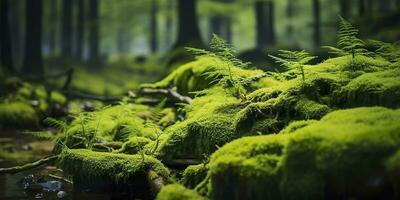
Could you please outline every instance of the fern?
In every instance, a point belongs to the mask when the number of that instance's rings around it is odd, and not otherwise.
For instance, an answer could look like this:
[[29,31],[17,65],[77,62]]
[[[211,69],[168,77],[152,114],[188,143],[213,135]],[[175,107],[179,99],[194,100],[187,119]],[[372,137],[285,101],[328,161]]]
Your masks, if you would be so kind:
[[358,55],[363,55],[367,53],[367,51],[365,47],[364,41],[358,38],[359,31],[352,24],[346,20],[344,18],[340,17],[340,21],[338,35],[338,40],[337,47],[326,46],[323,48],[327,48],[332,53],[340,56],[351,55],[353,59]]
[[298,70],[302,76],[302,80],[305,81],[305,77],[304,66],[305,65],[317,57],[313,56],[310,56],[310,54],[303,50],[304,51],[296,51],[280,50],[278,56],[269,55],[269,57],[270,57],[275,60],[275,62],[286,68],[290,70]]
[[213,84],[216,82],[220,83],[229,83],[235,88],[236,92],[236,96],[240,98],[244,97],[243,93],[242,95],[240,80],[232,75],[232,69],[233,66],[241,68],[247,68],[251,64],[248,62],[244,62],[239,59],[235,56],[236,53],[232,46],[228,44],[221,38],[214,33],[212,39],[210,43],[210,50],[201,49],[193,48],[185,48],[190,52],[198,58],[205,57],[209,57],[216,58],[222,61],[227,64],[226,67],[226,71],[210,71],[203,74],[207,79],[215,80],[210,83]]
[[390,44],[392,43],[386,43],[381,41],[373,40],[368,41],[376,48],[376,54],[377,54],[382,57],[391,62],[399,62],[400,60],[400,44],[398,43]]

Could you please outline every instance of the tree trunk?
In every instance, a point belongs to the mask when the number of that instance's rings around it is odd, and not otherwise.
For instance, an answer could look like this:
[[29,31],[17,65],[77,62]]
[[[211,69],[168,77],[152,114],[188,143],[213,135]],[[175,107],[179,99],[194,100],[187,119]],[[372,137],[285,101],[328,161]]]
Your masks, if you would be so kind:
[[359,16],[364,16],[366,12],[367,5],[365,4],[367,4],[366,0],[358,0],[358,12]]
[[176,42],[174,46],[174,48],[187,46],[189,44],[198,43],[202,43],[198,25],[197,12],[197,0],[178,0],[177,4],[178,12],[178,18],[179,22],[178,27],[178,37]]
[[50,2],[50,16],[52,24],[50,25],[51,27],[49,33],[49,52],[55,54],[56,50],[56,44],[57,26],[58,16],[57,11],[58,5],[58,1],[52,0]]
[[268,46],[271,46],[275,44],[275,40],[274,19],[274,6],[273,2],[263,2],[257,1],[255,4],[256,21],[257,43],[257,47],[260,48],[264,48]]
[[72,28],[73,25],[72,20],[72,13],[73,9],[72,5],[73,1],[71,0],[63,0],[62,15],[61,37],[62,42],[61,45],[61,54],[64,59],[68,59],[72,58],[72,48],[73,50],[72,41],[72,37],[73,33]]
[[340,11],[341,15],[343,18],[348,20],[350,17],[350,7],[349,0],[340,0],[339,5],[340,3]]
[[379,3],[379,8],[381,12],[386,12],[390,11],[391,7],[391,1],[389,0],[380,0]]
[[[231,19],[228,17],[226,17],[217,15],[212,17],[211,16],[210,25],[210,36],[212,36],[212,34],[216,34],[223,38],[224,39],[229,43],[233,42],[232,41],[231,30]],[[232,0],[214,0],[223,3],[232,3]]]
[[100,47],[99,40],[99,27],[98,16],[99,4],[99,0],[90,0],[89,3],[89,10],[90,8],[89,15],[89,64],[93,67],[94,67],[100,63],[99,52],[99,45]]
[[158,22],[157,18],[158,10],[158,6],[157,1],[153,0],[152,0],[151,4],[150,19],[150,48],[152,53],[155,53],[158,49],[158,43],[157,30]]
[[84,39],[84,31],[85,13],[85,2],[87,1],[82,0],[78,0],[77,9],[78,7],[77,22],[77,26],[76,28],[77,32],[76,37],[75,54],[75,58],[78,60],[82,60],[83,58]]
[[22,68],[22,74],[27,75],[43,75],[44,73],[42,53],[41,49],[42,45],[42,8],[42,0],[27,0],[26,3],[26,22],[25,47],[24,60]]
[[0,0],[1,11],[0,14],[0,25],[1,29],[0,34],[0,51],[1,55],[0,56],[1,60],[0,64],[3,68],[3,72],[12,74],[15,73],[15,69],[13,64],[12,49],[10,30],[9,13],[9,0]]
[[319,47],[321,44],[321,23],[320,6],[320,0],[313,0],[313,13],[314,17],[313,30],[313,37],[314,45],[315,47]]

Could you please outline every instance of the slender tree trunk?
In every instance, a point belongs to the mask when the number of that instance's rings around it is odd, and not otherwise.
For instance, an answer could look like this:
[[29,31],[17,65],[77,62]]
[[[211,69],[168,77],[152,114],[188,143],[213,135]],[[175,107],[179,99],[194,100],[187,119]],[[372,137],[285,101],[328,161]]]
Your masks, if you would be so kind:
[[198,25],[197,12],[197,0],[178,0],[177,4],[178,12],[178,17],[179,21],[178,28],[178,36],[177,40],[175,44],[175,48],[179,47],[183,47],[189,44],[194,43],[200,43],[202,42],[200,34]]
[[264,48],[275,44],[275,40],[274,19],[274,6],[273,2],[265,2],[257,1],[255,4],[256,21],[257,43],[257,47],[262,48]]
[[[166,26],[165,41],[166,39],[165,45],[168,49],[172,44],[173,38],[173,27],[172,29],[173,23],[173,16],[172,18],[171,13],[168,13],[166,20]],[[170,0],[169,0],[166,6],[167,11],[171,12],[174,8],[174,2],[176,1]]]
[[381,12],[385,12],[390,11],[391,7],[391,1],[389,0],[379,0],[379,8]]
[[339,1],[340,7],[340,12],[342,17],[348,20],[350,17],[350,7],[349,0],[339,0],[340,2]]
[[56,42],[57,28],[58,14],[58,4],[56,0],[51,0],[50,3],[50,16],[52,24],[50,24],[51,27],[49,33],[49,51],[54,54],[55,54],[56,50]]
[[321,22],[320,5],[320,0],[313,0],[313,13],[314,17],[313,30],[313,37],[314,45],[315,47],[319,47],[321,44]]
[[63,0],[62,15],[61,37],[62,42],[61,43],[61,54],[64,59],[68,59],[72,58],[72,52],[73,48],[72,44],[73,28],[72,18],[73,4],[72,6],[73,1],[71,0]]
[[[229,43],[231,43],[232,38],[231,40],[232,35],[231,34],[231,19],[228,17],[217,15],[212,17],[211,16],[210,25],[210,36],[212,36],[212,34],[216,34],[223,38],[224,39]],[[215,0],[215,1],[223,3],[232,3],[232,0]]]
[[75,53],[75,58],[78,60],[82,60],[83,58],[84,39],[84,32],[85,14],[85,0],[78,0],[77,8],[78,8],[77,20],[77,24],[76,31],[77,29],[76,39],[76,43],[75,48],[76,46]]
[[9,13],[9,4],[8,0],[0,0],[1,11],[0,14],[0,26],[2,30],[0,32],[0,51],[1,55],[0,56],[1,60],[0,64],[3,68],[3,72],[12,74],[15,73],[15,70],[13,62],[12,49],[10,30]]
[[99,23],[98,16],[99,4],[99,0],[90,0],[89,3],[89,10],[90,8],[89,15],[89,64],[90,64],[92,68],[99,64],[100,64],[99,51],[100,42],[99,39]]
[[150,19],[150,48],[152,53],[155,53],[158,49],[158,43],[157,30],[158,22],[157,18],[158,10],[158,6],[157,1],[153,0],[152,0],[151,4]]
[[358,0],[358,12],[359,16],[364,16],[366,12],[367,4],[366,0]]
[[36,75],[43,75],[44,73],[42,53],[42,21],[43,7],[42,0],[27,0],[26,3],[26,28],[24,62],[23,61],[22,72],[23,74]]

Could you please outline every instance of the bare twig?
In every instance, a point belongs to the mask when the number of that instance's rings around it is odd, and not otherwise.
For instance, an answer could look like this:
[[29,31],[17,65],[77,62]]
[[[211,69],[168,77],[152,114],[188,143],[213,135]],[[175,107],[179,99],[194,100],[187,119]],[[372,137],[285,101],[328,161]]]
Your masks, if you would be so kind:
[[193,100],[190,97],[184,96],[178,93],[176,90],[172,89],[160,89],[146,88],[142,88],[139,92],[139,94],[144,95],[163,95],[175,102],[180,103],[184,103],[191,104]]
[[20,172],[25,171],[36,168],[43,165],[48,164],[56,160],[57,158],[57,156],[49,156],[51,157],[44,158],[36,161],[32,163],[28,163],[24,165],[7,168],[0,168],[0,175],[5,174],[14,174]]

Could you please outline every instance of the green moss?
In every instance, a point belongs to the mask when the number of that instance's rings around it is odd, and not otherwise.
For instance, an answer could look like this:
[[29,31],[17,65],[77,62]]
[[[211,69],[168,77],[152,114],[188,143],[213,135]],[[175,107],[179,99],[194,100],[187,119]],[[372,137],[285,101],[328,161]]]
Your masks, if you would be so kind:
[[183,173],[183,176],[181,182],[184,186],[190,189],[194,189],[198,184],[206,178],[207,173],[208,169],[207,165],[203,164],[198,164],[200,165],[192,165],[187,167]]
[[165,178],[169,176],[169,170],[164,167],[158,159],[144,155],[131,155],[111,153],[98,152],[82,149],[75,149],[73,150],[65,150],[60,154],[57,165],[67,173],[84,179],[93,181],[101,179],[109,180],[118,183],[138,182],[142,184],[146,182],[146,178],[145,171],[151,169],[159,175]]
[[181,185],[177,184],[171,184],[162,188],[162,189],[157,196],[156,200],[184,200],[182,199],[189,200],[204,200],[207,199],[203,197],[196,193],[195,191],[188,189]]
[[54,91],[52,91],[50,95],[50,99],[51,103],[59,104],[60,105],[64,105],[67,101],[66,97],[62,94],[58,92]]
[[[211,198],[216,199],[226,198],[233,199],[321,199],[325,196],[351,196],[357,198],[381,197],[392,183],[386,177],[383,171],[386,161],[398,150],[400,134],[398,120],[400,116],[400,110],[393,110],[377,107],[336,111],[329,114],[317,122],[310,123],[306,126],[297,127],[291,134],[284,134],[243,138],[227,144],[212,155],[209,166],[210,167],[208,183],[204,187],[210,187],[209,194]],[[287,129],[281,133],[288,133]],[[347,191],[352,191],[350,195]]]
[[131,137],[128,141],[123,144],[121,150],[118,152],[129,154],[137,154],[142,150],[143,150],[145,146],[153,140],[150,140],[150,139],[142,137]]
[[13,102],[9,103],[1,103],[0,106],[0,127],[16,128],[20,128],[37,127],[39,123],[39,118],[37,115],[36,111],[29,105],[25,103],[21,102]]
[[396,69],[394,70],[390,70],[378,72],[364,74],[358,77],[353,80],[340,91],[336,96],[338,103],[343,105],[347,107],[366,106],[384,106],[394,108],[400,106],[400,70]]

